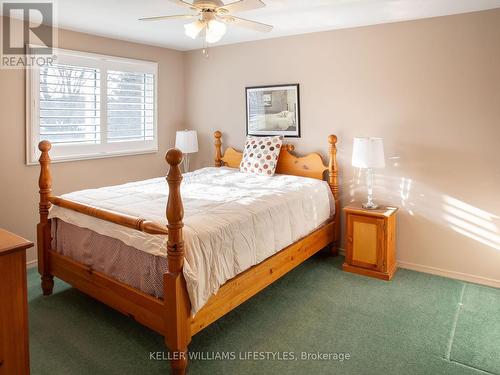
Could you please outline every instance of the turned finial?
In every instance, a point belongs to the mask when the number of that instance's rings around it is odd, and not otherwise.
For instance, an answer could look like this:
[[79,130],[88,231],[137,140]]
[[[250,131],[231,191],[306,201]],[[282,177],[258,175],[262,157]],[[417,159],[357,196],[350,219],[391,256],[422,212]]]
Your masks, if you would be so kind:
[[340,192],[338,180],[337,150],[336,145],[338,139],[336,135],[329,135],[328,139],[329,143],[329,155],[328,178],[328,182],[335,200],[335,219],[336,224],[335,229],[335,236],[338,240],[340,237],[340,225],[338,224],[340,219]]
[[45,140],[40,142],[38,146],[41,153],[39,160],[40,166],[40,171],[38,183],[39,187],[39,194],[40,196],[39,205],[40,223],[47,224],[48,222],[48,212],[52,204],[49,202],[49,198],[52,192],[52,181],[50,167],[51,160],[49,155],[49,151],[51,148],[51,143]]
[[184,254],[183,245],[183,235],[182,230],[183,224],[182,220],[184,214],[180,188],[183,177],[179,167],[182,160],[182,152],[178,149],[173,148],[167,151],[165,158],[170,167],[166,178],[169,187],[169,191],[166,211],[168,234],[167,252],[168,262],[168,271],[171,273],[177,273],[182,272],[183,258]]
[[222,159],[222,142],[221,140],[222,134],[219,130],[214,132],[215,142],[215,160],[214,158],[215,163],[215,167],[221,167],[225,164],[224,163]]
[[44,140],[39,143],[38,147],[41,152],[39,159],[40,165],[41,166],[39,178],[39,182],[40,194],[41,198],[40,201],[42,206],[43,202],[43,207],[41,206],[41,211],[43,210],[45,212],[51,206],[47,199],[51,193],[52,181],[50,169],[50,165],[51,161],[49,154],[49,150],[51,149],[51,144],[48,140]]
[[329,135],[328,139],[329,145],[330,143],[329,150],[328,181],[332,192],[338,205],[339,197],[338,173],[337,158],[336,159],[337,152],[336,144],[337,142],[337,135]]
[[46,152],[50,151],[50,150],[52,146],[50,142],[46,140],[42,140],[44,141],[39,142],[38,147],[41,152]]
[[178,165],[182,162],[183,156],[182,152],[178,149],[174,148],[169,150],[168,151],[165,156],[165,159],[169,165],[173,166],[177,166]]
[[51,142],[44,140],[39,143],[38,147],[41,152],[39,159],[40,167],[40,172],[38,184],[39,186],[39,211],[40,221],[37,227],[38,268],[41,275],[43,295],[51,295],[54,283],[48,260],[48,253],[51,248],[51,223],[48,217],[49,210],[51,206],[49,199],[52,192],[52,181],[50,167],[51,160],[49,153],[51,146]]

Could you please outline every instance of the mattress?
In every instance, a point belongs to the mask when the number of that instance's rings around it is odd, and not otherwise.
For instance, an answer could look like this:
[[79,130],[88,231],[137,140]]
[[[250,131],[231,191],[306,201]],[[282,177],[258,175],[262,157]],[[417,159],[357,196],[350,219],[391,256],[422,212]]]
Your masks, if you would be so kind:
[[[185,174],[181,187],[184,210],[185,261],[183,271],[192,307],[192,314],[196,313],[225,282],[313,231],[333,215],[334,204],[328,184],[324,181],[296,176],[278,175],[271,177],[248,174],[229,168],[205,168]],[[166,248],[167,236],[147,234],[56,206],[52,206],[48,218],[58,219],[55,228],[56,250],[117,279],[157,297],[163,296],[161,275],[166,271]],[[165,177],[152,179],[96,189],[84,190],[63,195],[67,199],[139,217],[166,225],[165,211],[168,189]],[[114,245],[108,243],[114,239]]]

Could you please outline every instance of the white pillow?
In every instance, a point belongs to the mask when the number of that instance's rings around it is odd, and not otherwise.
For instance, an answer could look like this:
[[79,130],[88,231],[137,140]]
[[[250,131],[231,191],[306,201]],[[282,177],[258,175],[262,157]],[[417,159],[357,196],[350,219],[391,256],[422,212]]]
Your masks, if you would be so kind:
[[247,136],[242,160],[240,164],[240,171],[259,175],[274,176],[279,156],[283,142],[283,136],[275,136],[263,137]]

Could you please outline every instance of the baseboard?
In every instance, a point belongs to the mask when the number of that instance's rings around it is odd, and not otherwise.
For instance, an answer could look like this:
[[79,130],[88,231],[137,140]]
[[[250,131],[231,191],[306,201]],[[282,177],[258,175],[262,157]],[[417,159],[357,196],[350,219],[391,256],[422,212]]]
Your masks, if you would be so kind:
[[[443,269],[429,266],[402,261],[397,261],[398,267],[415,271],[459,280],[488,286],[498,288],[500,288],[500,280],[491,279],[479,276],[453,271]],[[27,269],[33,268],[37,266],[37,260],[34,260],[27,262]],[[345,251],[343,248],[339,248],[339,254],[345,257]]]
[[459,280],[482,285],[498,288],[500,288],[500,280],[497,280],[454,271],[447,270],[439,268],[433,267],[402,261],[398,261],[398,266],[402,268],[425,273],[446,277]]
[[[500,280],[497,280],[454,271],[419,264],[403,261],[398,260],[397,263],[399,268],[407,269],[415,271],[449,278],[468,282],[492,287],[500,288]],[[339,247],[339,254],[345,256],[345,250]]]

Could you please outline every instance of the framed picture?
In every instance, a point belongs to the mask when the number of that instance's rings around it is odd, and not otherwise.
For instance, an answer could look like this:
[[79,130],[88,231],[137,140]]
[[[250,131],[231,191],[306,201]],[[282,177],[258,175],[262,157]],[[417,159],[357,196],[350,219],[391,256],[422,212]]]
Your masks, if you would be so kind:
[[286,137],[300,137],[300,105],[299,84],[250,87],[246,88],[247,128],[247,135],[263,136],[276,135],[282,135]]

